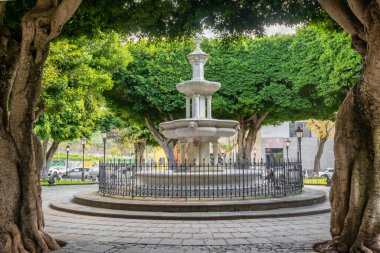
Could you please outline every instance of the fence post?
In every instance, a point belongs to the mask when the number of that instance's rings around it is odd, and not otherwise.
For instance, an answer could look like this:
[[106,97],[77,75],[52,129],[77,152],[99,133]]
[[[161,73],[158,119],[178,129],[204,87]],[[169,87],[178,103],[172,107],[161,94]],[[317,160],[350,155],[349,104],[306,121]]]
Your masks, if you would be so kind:
[[137,160],[134,161],[136,162],[132,165],[132,169],[131,173],[132,171],[131,180],[131,197],[133,200],[134,196],[134,185],[135,171],[136,171],[135,169],[137,165]]

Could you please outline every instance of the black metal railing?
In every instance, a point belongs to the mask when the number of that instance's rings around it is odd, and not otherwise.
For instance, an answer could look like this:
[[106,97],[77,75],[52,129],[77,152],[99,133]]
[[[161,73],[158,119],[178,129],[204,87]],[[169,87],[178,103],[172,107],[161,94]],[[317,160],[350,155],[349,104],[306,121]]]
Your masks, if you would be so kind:
[[187,165],[177,164],[162,165],[155,163],[133,164],[121,161],[115,162],[100,162],[99,181],[99,193],[103,195],[110,195],[127,196],[133,198],[163,198],[204,199],[238,198],[275,197],[286,196],[302,192],[303,182],[303,177],[301,164],[295,161],[282,161],[270,163],[256,162],[234,162],[222,163],[214,165],[210,164]]

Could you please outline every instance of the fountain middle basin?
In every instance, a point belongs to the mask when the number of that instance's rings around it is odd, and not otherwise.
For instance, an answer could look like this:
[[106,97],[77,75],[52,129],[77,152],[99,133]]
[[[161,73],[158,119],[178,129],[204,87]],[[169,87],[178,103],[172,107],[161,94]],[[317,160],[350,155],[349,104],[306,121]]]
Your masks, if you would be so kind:
[[168,138],[177,139],[189,138],[210,137],[218,137],[216,138],[225,137],[230,137],[234,135],[238,126],[238,122],[230,120],[206,119],[200,119],[191,118],[185,119],[176,120],[168,122],[164,122],[160,124],[161,131],[163,135]]

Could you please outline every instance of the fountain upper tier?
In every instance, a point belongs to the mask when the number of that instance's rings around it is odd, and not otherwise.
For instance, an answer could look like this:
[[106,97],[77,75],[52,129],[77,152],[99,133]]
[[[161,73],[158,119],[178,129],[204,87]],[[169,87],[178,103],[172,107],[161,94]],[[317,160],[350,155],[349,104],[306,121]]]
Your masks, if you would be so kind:
[[196,45],[196,49],[191,53],[187,57],[189,61],[192,66],[192,79],[178,84],[177,83],[176,87],[178,91],[187,95],[187,96],[191,95],[198,94],[202,96],[211,96],[215,92],[221,88],[221,84],[217,82],[208,81],[204,79],[204,66],[208,59],[208,55],[201,50],[200,45],[202,38],[198,36],[194,40]]
[[198,94],[204,96],[209,96],[220,89],[221,85],[219,82],[214,82],[205,80],[197,79],[192,79],[194,80],[190,80],[180,83],[179,82],[176,86],[177,90],[184,94],[188,96],[190,95]]

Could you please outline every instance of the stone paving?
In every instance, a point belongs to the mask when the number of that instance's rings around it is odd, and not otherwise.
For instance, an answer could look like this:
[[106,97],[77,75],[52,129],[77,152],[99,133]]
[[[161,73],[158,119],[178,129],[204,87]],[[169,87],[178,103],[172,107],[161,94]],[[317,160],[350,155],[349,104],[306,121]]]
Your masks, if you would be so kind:
[[[227,220],[211,221],[147,220],[108,218],[78,215],[56,211],[48,207],[49,202],[71,196],[78,191],[87,190],[95,190],[97,185],[89,186],[59,186],[43,188],[43,199],[46,223],[46,230],[56,237],[69,243],[59,252],[132,252],[160,252],[164,253],[199,252],[303,252],[312,252],[313,243],[329,239],[329,214],[323,214],[288,218]],[[327,190],[326,187],[312,187]]]

